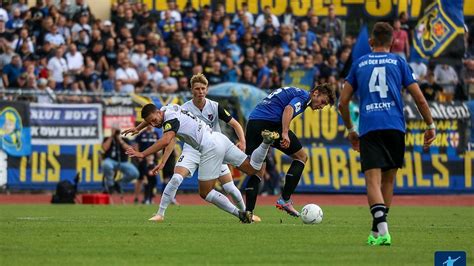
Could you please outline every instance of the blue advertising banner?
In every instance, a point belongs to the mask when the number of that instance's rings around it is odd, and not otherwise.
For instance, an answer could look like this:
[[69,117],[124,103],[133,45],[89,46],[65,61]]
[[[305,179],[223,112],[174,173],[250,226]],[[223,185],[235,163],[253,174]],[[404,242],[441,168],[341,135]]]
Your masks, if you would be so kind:
[[[438,137],[430,151],[424,152],[421,147],[425,124],[419,116],[414,105],[408,104],[405,109],[407,124],[405,164],[398,172],[395,182],[395,192],[400,193],[429,193],[433,194],[446,193],[474,193],[473,182],[474,151],[467,148],[468,134],[472,130],[469,126],[470,113],[466,104],[456,102],[452,104],[431,104],[431,109],[437,124]],[[294,118],[290,128],[300,140],[309,157],[297,190],[299,192],[322,193],[365,193],[365,181],[360,165],[360,155],[351,149],[346,138],[347,134],[341,118],[334,107],[316,111],[307,110],[303,115]],[[47,144],[49,145],[33,145],[31,156],[16,157],[8,156],[8,187],[20,189],[54,189],[57,182],[66,179],[72,180],[79,171],[81,177],[80,190],[102,190],[101,144],[69,145]],[[275,157],[277,175],[283,178],[291,163],[290,158],[277,151]],[[197,176],[190,178],[186,178],[179,189],[185,190],[197,190]],[[238,187],[242,187],[245,177],[238,171],[232,170]],[[178,144],[176,153],[180,155],[180,148]],[[131,190],[134,185],[130,184],[127,188]]]
[[66,144],[70,145],[79,144],[96,144],[102,142],[102,104],[41,104],[34,103],[30,104],[32,144]]
[[23,156],[31,154],[31,137],[30,128],[29,103],[23,102],[0,101],[0,149],[6,152],[10,156]]
[[300,88],[307,90],[311,90],[315,81],[315,77],[318,73],[318,70],[315,68],[309,69],[301,68],[297,68],[295,69],[289,70],[285,75],[283,82],[284,87],[285,86],[292,86]]

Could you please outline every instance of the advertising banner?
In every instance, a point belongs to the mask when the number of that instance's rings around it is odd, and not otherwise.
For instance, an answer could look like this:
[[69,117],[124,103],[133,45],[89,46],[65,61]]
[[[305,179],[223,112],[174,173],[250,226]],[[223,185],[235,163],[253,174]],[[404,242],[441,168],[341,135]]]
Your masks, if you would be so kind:
[[32,144],[63,144],[67,145],[84,144],[96,144],[102,142],[102,105],[98,104],[42,104],[32,103],[30,107]]
[[20,156],[29,155],[31,152],[31,137],[30,126],[29,103],[25,102],[0,101],[0,149],[6,152],[10,156]]

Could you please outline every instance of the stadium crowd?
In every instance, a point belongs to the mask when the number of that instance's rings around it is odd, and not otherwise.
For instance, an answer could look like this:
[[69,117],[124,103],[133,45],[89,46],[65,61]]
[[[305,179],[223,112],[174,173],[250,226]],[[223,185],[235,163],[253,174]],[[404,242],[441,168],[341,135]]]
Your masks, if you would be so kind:
[[[312,72],[316,83],[329,82],[338,88],[342,88],[344,66],[349,60],[356,37],[346,34],[345,22],[334,15],[334,6],[329,6],[329,16],[319,17],[311,8],[304,17],[293,17],[291,8],[278,18],[267,5],[261,14],[256,16],[250,13],[245,1],[236,14],[226,14],[223,4],[213,7],[205,6],[198,12],[189,3],[181,13],[173,0],[168,1],[168,10],[160,12],[148,9],[146,4],[118,0],[112,7],[110,20],[97,20],[84,0],[75,0],[75,5],[70,5],[69,0],[61,0],[58,5],[52,0],[37,0],[35,6],[29,7],[26,0],[20,0],[13,4],[4,1],[0,11],[0,68],[2,72],[0,87],[20,89],[35,89],[49,92],[43,97],[37,97],[38,102],[88,102],[96,100],[90,97],[81,96],[81,92],[136,93],[152,92],[173,93],[188,90],[190,76],[201,72],[206,75],[211,85],[227,81],[251,84],[263,89],[272,89],[282,86],[286,71],[297,68]],[[393,23],[396,37],[391,51],[408,59],[428,100],[449,101],[453,99],[474,98],[474,61],[472,55],[472,40],[465,39],[469,47],[461,69],[456,69],[449,65],[434,65],[418,60],[410,60],[410,38],[414,27],[404,12]],[[67,91],[68,95],[55,97],[57,91]]]

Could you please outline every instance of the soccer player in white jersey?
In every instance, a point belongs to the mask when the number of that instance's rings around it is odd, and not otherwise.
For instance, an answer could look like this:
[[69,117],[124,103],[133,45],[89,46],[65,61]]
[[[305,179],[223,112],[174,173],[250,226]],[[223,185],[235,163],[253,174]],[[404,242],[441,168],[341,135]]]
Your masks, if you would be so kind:
[[[190,82],[191,84],[192,100],[185,102],[181,108],[190,112],[210,126],[213,131],[221,132],[219,120],[222,120],[233,128],[238,138],[239,142],[236,144],[239,149],[245,152],[246,141],[243,129],[239,123],[223,108],[216,102],[206,98],[208,91],[208,81],[203,74],[197,74],[192,77]],[[200,153],[187,144],[184,144],[181,156],[180,155],[175,168],[173,176],[164,189],[161,199],[158,212],[154,218],[155,221],[163,221],[166,209],[175,197],[178,188],[185,177],[192,177],[200,162]],[[244,211],[246,207],[241,193],[234,183],[228,165],[222,164],[221,171],[218,179],[221,184],[224,191],[231,196],[232,200],[239,210]],[[160,164],[153,170],[157,172],[162,170],[170,154],[173,150],[174,142],[170,142],[171,147],[166,149]],[[124,131],[124,134],[131,133],[133,134],[139,132],[145,126],[141,124],[137,127]],[[253,221],[260,221],[260,217],[254,216]]]
[[[217,179],[221,174],[221,170],[222,164],[230,164],[235,166],[240,170],[250,175],[254,174],[261,169],[269,148],[273,141],[279,138],[278,133],[265,130],[262,133],[263,141],[259,147],[254,151],[249,159],[246,154],[231,142],[226,136],[219,132],[213,132],[211,128],[203,121],[188,111],[183,109],[177,105],[169,105],[159,109],[154,104],[147,104],[142,109],[141,116],[149,124],[158,128],[163,128],[163,137],[152,146],[141,152],[131,148],[127,150],[127,154],[132,157],[144,158],[149,155],[164,149],[178,137],[183,141],[194,149],[200,151],[200,158],[198,174],[199,186],[199,194],[203,199],[232,214],[239,218],[241,222],[246,223],[252,222],[252,213],[248,211],[240,211],[230,202],[228,198],[214,189],[215,183]],[[155,221],[158,217],[154,216],[150,219]]]

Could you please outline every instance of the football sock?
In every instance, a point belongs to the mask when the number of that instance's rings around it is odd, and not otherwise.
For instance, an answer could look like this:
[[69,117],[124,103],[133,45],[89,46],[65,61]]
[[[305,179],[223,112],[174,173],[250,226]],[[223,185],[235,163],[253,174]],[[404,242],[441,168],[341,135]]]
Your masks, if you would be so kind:
[[378,230],[378,235],[384,235],[388,233],[388,225],[386,221],[386,208],[384,204],[375,204],[371,206],[370,210],[373,217],[373,221],[376,225]]
[[244,211],[245,209],[245,203],[244,203],[242,195],[238,188],[235,185],[233,181],[232,181],[222,185],[224,191],[232,197],[234,203],[238,208],[239,210]]
[[249,211],[253,211],[255,207],[258,193],[259,191],[259,185],[261,181],[261,179],[256,175],[252,175],[247,182],[245,189],[246,197],[246,210]]
[[215,205],[219,208],[237,217],[239,216],[239,214],[238,210],[230,201],[226,196],[219,192],[213,189],[207,195],[205,199],[207,201]]
[[282,198],[286,201],[288,201],[296,188],[298,184],[304,168],[306,164],[299,160],[293,160],[285,178],[285,183],[284,188],[282,194]]
[[259,170],[262,168],[263,163],[266,158],[270,146],[269,144],[261,143],[259,147],[252,152],[250,160],[250,163],[253,168],[258,171]]
[[164,216],[166,210],[169,205],[174,199],[176,195],[176,193],[179,187],[183,180],[183,177],[179,174],[174,173],[171,179],[166,186],[162,194],[161,200],[160,201],[160,205],[159,209],[157,213],[159,215]]

